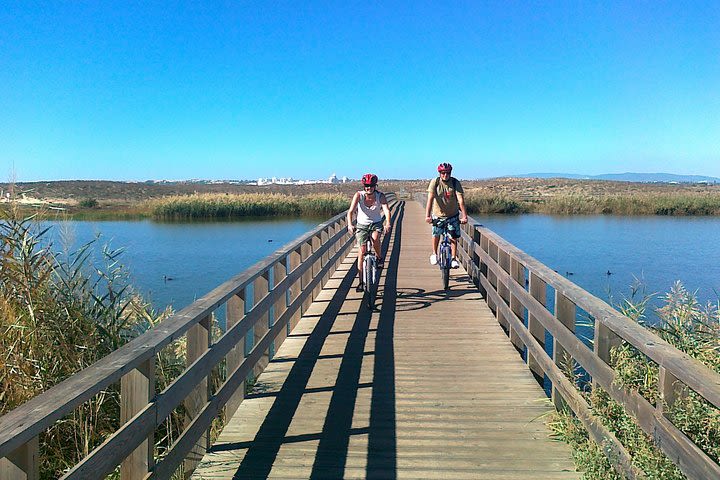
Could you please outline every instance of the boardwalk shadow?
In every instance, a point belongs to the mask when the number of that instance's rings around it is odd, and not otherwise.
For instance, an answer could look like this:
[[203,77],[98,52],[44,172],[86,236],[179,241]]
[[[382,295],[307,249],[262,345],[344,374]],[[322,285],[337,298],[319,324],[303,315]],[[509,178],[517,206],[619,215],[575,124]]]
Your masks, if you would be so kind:
[[[234,474],[233,479],[268,478],[283,443],[319,440],[310,478],[340,478],[344,476],[350,439],[354,435],[368,435],[367,478],[394,478],[396,469],[395,405],[393,327],[395,308],[398,262],[400,246],[401,223],[404,205],[397,209],[393,248],[388,258],[382,302],[376,336],[373,384],[359,383],[363,359],[368,355],[365,348],[373,313],[364,306],[358,311],[343,354],[335,385],[328,388],[332,393],[322,432],[290,437],[287,433],[304,394],[309,393],[308,383],[314,367],[321,357],[320,353],[355,277],[355,269],[349,269],[314,329],[309,335],[286,380],[275,396],[274,402],[252,442],[219,445],[212,449],[216,451],[247,448],[247,452]],[[351,428],[358,390],[372,386],[370,420],[368,428]],[[387,251],[390,238],[386,236],[382,250]],[[269,396],[264,392],[258,392],[258,396]]]
[[367,337],[370,330],[371,312],[363,306],[358,313],[344,352],[321,435],[310,479],[344,478],[351,435],[368,434],[367,478],[380,478],[379,472],[383,478],[388,478],[388,472],[395,473],[395,396],[394,379],[393,328],[402,214],[402,206],[398,211],[394,237],[393,250],[387,255],[389,237],[384,238],[383,249],[388,259],[376,338],[370,417],[370,423],[367,429],[353,429],[352,425]]

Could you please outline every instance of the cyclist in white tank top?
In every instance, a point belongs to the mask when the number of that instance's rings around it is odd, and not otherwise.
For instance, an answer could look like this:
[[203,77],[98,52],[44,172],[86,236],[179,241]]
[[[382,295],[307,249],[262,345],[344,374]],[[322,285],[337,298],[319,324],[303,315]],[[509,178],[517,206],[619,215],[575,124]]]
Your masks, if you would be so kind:
[[[371,235],[374,250],[378,259],[378,265],[382,266],[383,259],[381,255],[380,234],[383,230],[387,234],[390,230],[390,211],[384,194],[376,190],[378,179],[376,175],[368,173],[362,177],[364,191],[359,191],[354,194],[347,216],[348,232],[355,235],[358,247],[358,274],[360,282],[356,290],[361,292],[363,288],[361,273],[367,238]],[[352,217],[355,213],[357,217],[357,226],[352,225]]]

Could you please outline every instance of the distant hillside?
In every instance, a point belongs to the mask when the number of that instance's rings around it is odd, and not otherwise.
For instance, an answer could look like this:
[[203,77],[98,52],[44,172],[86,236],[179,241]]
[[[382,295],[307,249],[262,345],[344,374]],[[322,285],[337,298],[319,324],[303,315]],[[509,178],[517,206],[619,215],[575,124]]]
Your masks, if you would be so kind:
[[600,180],[652,183],[720,183],[720,178],[707,176],[695,175],[682,175],[666,173],[635,173],[627,172],[618,174],[586,175],[559,173],[533,173],[513,176],[524,178],[560,178],[577,179]]

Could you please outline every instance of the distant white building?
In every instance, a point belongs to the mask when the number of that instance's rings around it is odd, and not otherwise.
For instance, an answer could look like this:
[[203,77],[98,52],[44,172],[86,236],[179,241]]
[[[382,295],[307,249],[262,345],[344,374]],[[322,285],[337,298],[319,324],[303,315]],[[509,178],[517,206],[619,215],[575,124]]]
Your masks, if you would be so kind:
[[347,176],[343,176],[341,181],[334,172],[327,180],[296,180],[291,177],[284,177],[258,178],[257,182],[252,183],[260,186],[265,185],[299,185],[323,183],[336,184],[343,183],[347,183],[351,181]]

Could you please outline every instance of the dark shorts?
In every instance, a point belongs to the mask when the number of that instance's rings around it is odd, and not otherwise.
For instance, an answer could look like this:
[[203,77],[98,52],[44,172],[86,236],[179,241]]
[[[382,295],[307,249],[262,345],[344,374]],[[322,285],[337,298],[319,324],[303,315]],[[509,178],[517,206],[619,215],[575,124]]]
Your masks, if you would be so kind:
[[433,225],[432,230],[432,235],[435,237],[440,237],[446,229],[452,238],[456,239],[460,237],[460,228],[459,215],[455,215],[449,218],[437,217],[442,222],[438,225]]
[[357,243],[358,246],[362,246],[367,240],[372,231],[383,232],[383,220],[380,221],[369,225],[356,224],[356,232],[355,234]]

